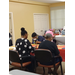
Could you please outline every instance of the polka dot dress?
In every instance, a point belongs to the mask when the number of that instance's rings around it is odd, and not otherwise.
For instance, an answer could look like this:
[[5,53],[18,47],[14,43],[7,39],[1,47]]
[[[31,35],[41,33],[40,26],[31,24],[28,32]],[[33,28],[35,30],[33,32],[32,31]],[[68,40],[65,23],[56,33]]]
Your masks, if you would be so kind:
[[20,38],[22,39],[17,39],[16,42],[16,50],[17,50],[19,54],[20,60],[22,60],[22,56],[30,56],[30,52],[34,52],[34,49],[31,45],[28,39]]

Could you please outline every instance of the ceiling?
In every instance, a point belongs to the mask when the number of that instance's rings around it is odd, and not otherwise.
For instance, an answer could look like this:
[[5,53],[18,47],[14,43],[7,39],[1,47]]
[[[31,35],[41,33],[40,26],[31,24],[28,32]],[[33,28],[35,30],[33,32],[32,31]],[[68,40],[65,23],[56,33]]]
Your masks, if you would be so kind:
[[47,3],[54,3],[61,2],[65,2],[65,0],[31,0],[29,1],[34,1]]

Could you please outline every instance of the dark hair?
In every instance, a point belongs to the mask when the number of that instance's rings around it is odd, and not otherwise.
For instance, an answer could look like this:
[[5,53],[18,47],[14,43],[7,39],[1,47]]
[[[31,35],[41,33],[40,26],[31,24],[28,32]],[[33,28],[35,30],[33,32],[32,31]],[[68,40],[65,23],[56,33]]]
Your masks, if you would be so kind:
[[33,34],[32,32],[32,37],[34,37],[38,35],[34,32]]
[[21,30],[21,35],[23,35],[27,34],[27,30],[26,32],[25,28],[22,27]]
[[9,32],[9,37],[13,37],[12,36]]

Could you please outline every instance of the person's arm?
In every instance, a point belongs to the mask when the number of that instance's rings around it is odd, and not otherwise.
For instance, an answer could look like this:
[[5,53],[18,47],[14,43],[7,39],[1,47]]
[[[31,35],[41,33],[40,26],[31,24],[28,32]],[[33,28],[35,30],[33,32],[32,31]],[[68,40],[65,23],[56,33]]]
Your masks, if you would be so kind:
[[42,36],[40,36],[39,39],[39,41],[36,41],[36,44],[39,44],[45,40],[46,39]]
[[55,54],[56,56],[60,54],[59,50],[58,49],[56,44],[54,42],[54,46]]
[[32,38],[32,44],[34,44],[34,40]]
[[40,42],[38,49],[39,49],[43,48],[41,47],[41,43]]
[[17,45],[17,41],[16,39],[15,47],[17,52],[18,52]]
[[44,36],[42,41],[46,40],[45,39]]
[[38,44],[42,43],[39,41],[34,42],[37,44]]
[[31,52],[33,53],[34,51],[34,47],[32,47],[31,42],[30,44],[29,40],[27,40],[28,48],[30,51]]
[[40,46],[40,44],[38,48],[39,50]]

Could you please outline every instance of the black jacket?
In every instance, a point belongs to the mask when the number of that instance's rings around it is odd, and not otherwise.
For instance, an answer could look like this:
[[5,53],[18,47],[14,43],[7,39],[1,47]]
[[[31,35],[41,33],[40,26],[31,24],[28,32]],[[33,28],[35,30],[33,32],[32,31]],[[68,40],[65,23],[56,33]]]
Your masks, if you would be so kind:
[[14,45],[12,44],[12,40],[9,40],[9,46],[10,46]]

